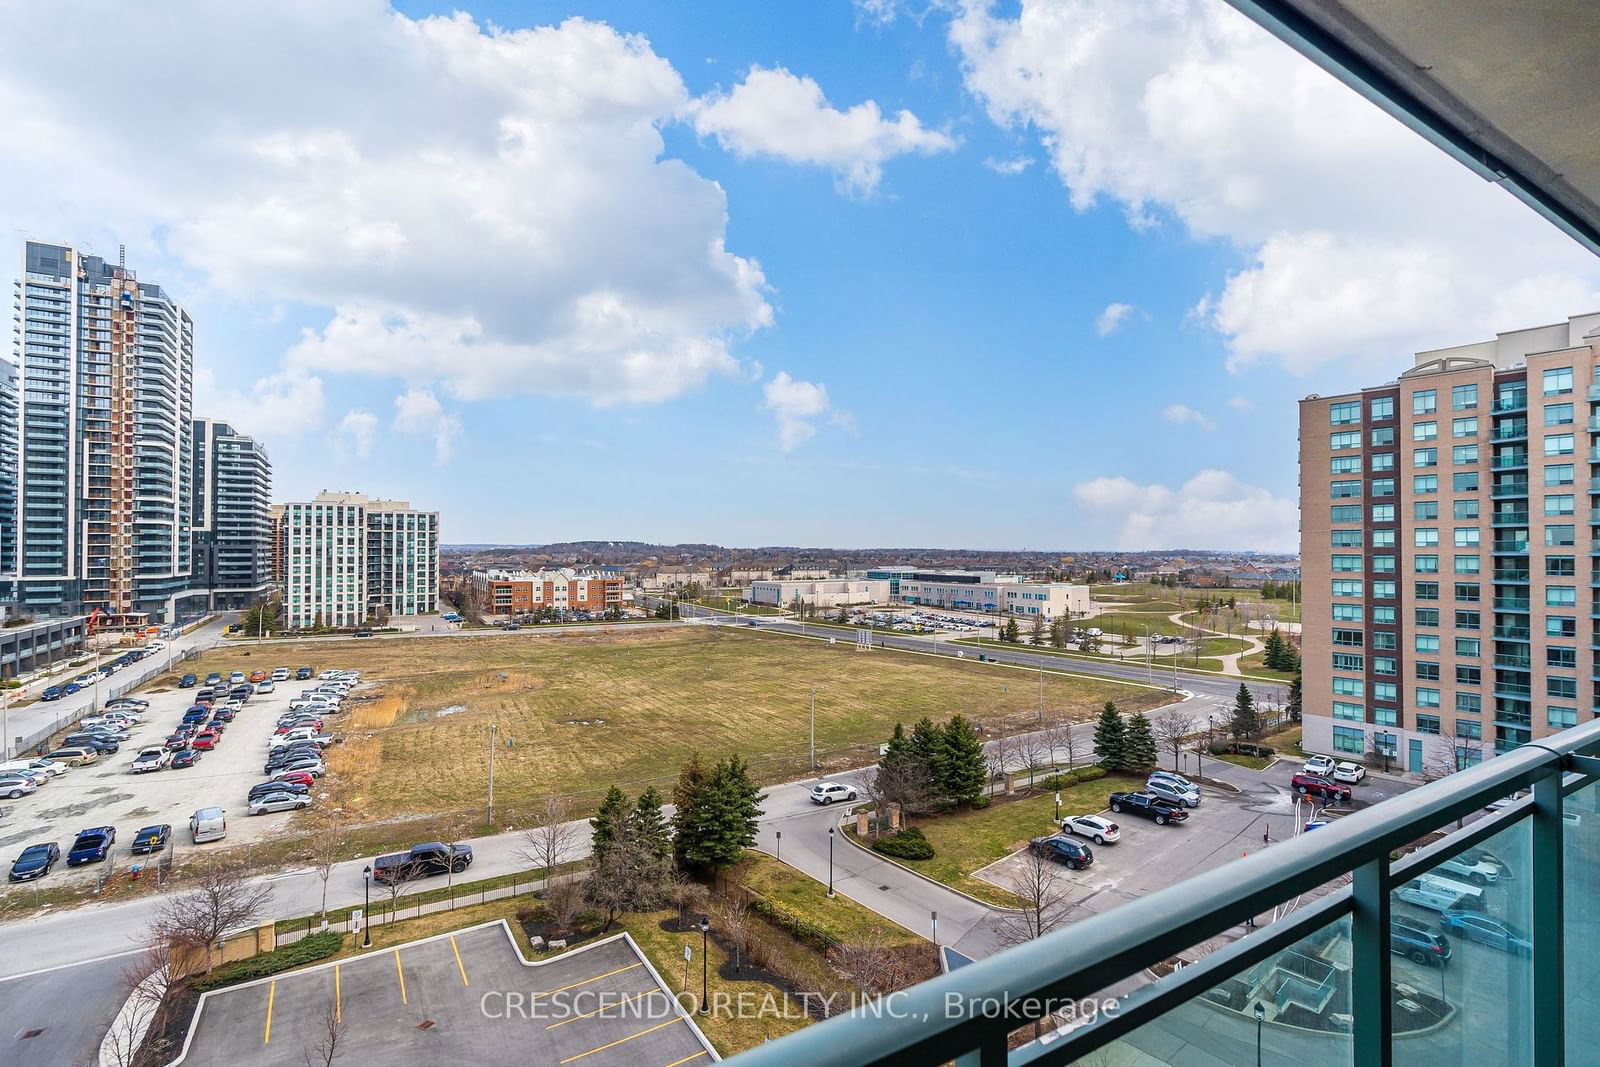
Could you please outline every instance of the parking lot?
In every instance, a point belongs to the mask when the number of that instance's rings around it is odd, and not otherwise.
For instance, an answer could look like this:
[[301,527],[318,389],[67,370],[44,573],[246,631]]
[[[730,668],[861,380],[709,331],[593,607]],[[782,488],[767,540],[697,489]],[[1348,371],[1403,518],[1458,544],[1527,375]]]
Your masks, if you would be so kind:
[[[20,799],[0,801],[0,859],[6,867],[30,844],[55,840],[62,850],[62,861],[42,880],[8,885],[6,891],[58,884],[69,879],[93,879],[111,866],[120,872],[149,859],[129,852],[135,832],[148,825],[170,824],[176,849],[216,847],[189,843],[188,819],[197,809],[215,805],[227,810],[228,845],[260,839],[284,828],[298,813],[284,812],[248,817],[246,803],[248,788],[269,778],[262,770],[279,714],[287,711],[290,700],[315,681],[276,682],[272,692],[254,694],[232,720],[214,749],[203,753],[194,766],[134,774],[129,769],[142,749],[161,747],[191,704],[195,689],[149,689],[132,695],[151,702],[115,753],[102,754],[96,762],[67,770]],[[68,868],[64,859],[78,830],[105,825],[114,827],[118,835],[107,862]],[[237,668],[243,672],[285,666],[292,671],[302,664],[263,664],[241,654]],[[337,732],[338,717],[328,720],[326,728]],[[322,790],[312,787],[313,802]]]
[[175,1063],[304,1064],[326,1038],[330,1012],[340,1027],[339,1053],[353,1062],[520,1063],[550,1067],[678,1067],[714,1062],[718,1057],[631,940],[620,936],[534,963],[524,961],[502,921],[208,994],[203,997],[183,1055]]

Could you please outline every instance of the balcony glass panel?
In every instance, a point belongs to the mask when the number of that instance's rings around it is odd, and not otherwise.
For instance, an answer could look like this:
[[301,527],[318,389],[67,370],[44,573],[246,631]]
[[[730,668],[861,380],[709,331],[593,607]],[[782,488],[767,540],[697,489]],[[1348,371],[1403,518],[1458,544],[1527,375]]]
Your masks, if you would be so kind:
[[1594,891],[1600,876],[1600,785],[1589,785],[1565,798],[1564,805],[1564,934],[1566,989],[1566,1037],[1568,1058],[1572,1060],[1575,1050],[1600,1050],[1600,975],[1593,963],[1593,948],[1600,933],[1600,894]]
[[[1459,1064],[1463,1067],[1489,1062],[1532,1063],[1533,998],[1531,960],[1523,948],[1531,931],[1531,838],[1528,819],[1521,820],[1455,861],[1398,885],[1391,895],[1392,921],[1447,938],[1451,957],[1443,967],[1397,954],[1393,960],[1392,982],[1396,995],[1394,1053],[1395,1063]],[[1442,1025],[1429,1034],[1406,1037],[1400,1002],[1408,998],[1423,1006],[1441,997],[1451,1009]],[[1455,907],[1443,898],[1460,890]]]

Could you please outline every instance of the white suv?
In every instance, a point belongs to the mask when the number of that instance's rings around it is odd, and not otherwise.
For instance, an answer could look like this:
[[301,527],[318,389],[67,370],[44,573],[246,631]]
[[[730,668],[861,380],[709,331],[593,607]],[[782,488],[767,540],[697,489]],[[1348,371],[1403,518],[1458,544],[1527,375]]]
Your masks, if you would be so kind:
[[810,796],[813,803],[824,805],[830,804],[837,800],[852,801],[857,800],[857,792],[854,788],[839,783],[823,782],[813,786]]
[[1318,754],[1307,759],[1303,768],[1303,773],[1310,775],[1316,775],[1324,777],[1330,777],[1334,771],[1335,765],[1334,761],[1330,756]]

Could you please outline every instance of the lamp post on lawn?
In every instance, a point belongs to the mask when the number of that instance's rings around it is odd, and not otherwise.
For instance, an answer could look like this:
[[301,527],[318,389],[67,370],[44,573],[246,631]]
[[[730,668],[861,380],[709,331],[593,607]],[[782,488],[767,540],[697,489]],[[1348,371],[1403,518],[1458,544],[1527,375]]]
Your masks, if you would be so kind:
[[370,899],[370,890],[372,871],[372,867],[368,865],[364,868],[365,890],[365,904],[363,928],[363,948],[371,948],[370,928],[371,922]]
[[[701,1014],[706,1014],[706,1005],[710,998],[710,920],[701,914]],[[1257,1063],[1255,1067],[1262,1067]]]
[[831,899],[834,895],[834,871],[833,862],[834,850],[835,828],[831,825],[828,832],[829,836],[829,870],[828,889],[827,896]]

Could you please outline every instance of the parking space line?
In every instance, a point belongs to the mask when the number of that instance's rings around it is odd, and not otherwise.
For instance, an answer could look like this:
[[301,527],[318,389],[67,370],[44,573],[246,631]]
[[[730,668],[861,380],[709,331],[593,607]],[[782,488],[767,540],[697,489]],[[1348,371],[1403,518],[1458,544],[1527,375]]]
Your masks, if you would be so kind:
[[658,991],[657,987],[652,987],[620,1001],[615,1004],[606,1005],[589,1012],[566,1019],[556,1023],[547,1025],[547,1030],[552,1029],[591,1017],[609,1009],[622,1007]]
[[458,947],[454,934],[449,938],[455,958],[464,986],[470,985]]
[[602,1051],[615,1047],[677,1023],[685,1021],[680,1015],[671,1019],[628,1036],[594,1048],[559,1061],[562,1066]]
[[336,963],[334,967],[335,987],[335,1017],[336,1023],[342,1019],[342,998],[340,965]]
[[276,985],[276,979],[269,984],[269,996],[267,1005],[263,1041],[264,1045],[270,1043],[270,1039],[271,1027]]
[[571,984],[539,994],[545,996],[565,991],[643,966],[642,962],[637,962]]
[[665,1067],[676,1067],[707,1055],[703,1049],[688,1056],[684,1057],[669,1064]]
[[398,980],[403,1005],[408,1005],[408,1000],[403,970],[398,948],[394,950],[394,957]]

